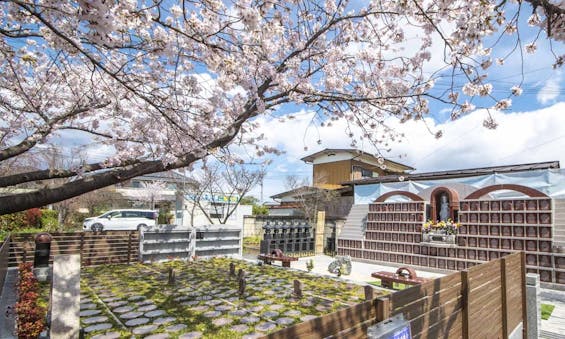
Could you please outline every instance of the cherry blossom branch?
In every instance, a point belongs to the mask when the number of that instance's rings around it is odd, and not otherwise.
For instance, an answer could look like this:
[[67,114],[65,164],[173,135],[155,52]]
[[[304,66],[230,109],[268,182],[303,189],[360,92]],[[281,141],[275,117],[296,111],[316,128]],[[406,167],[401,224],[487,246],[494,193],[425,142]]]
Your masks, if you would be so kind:
[[0,187],[7,187],[29,182],[55,179],[68,178],[101,170],[106,170],[114,168],[129,166],[140,163],[142,161],[138,159],[132,159],[130,160],[121,162],[116,165],[109,165],[105,162],[92,163],[80,166],[74,169],[49,169],[13,174],[0,177]]
[[92,109],[99,109],[107,106],[110,102],[106,102],[86,107],[82,107],[71,110],[65,114],[61,115],[49,120],[46,125],[44,125],[39,128],[30,136],[29,136],[19,143],[15,145],[0,150],[0,161],[6,160],[24,153],[32,148],[45,137],[51,133],[55,125],[69,118],[88,111]]

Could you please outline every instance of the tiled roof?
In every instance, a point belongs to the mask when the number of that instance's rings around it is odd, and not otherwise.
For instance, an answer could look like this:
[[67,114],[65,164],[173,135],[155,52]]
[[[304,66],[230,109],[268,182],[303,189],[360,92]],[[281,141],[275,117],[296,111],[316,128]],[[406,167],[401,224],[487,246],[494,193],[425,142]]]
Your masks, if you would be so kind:
[[[325,149],[320,151],[301,158],[302,161],[307,162],[311,162],[320,155],[325,154],[339,152],[346,152],[351,154],[360,155],[366,155],[372,157],[376,159],[379,157],[376,155],[356,149]],[[414,168],[407,165],[390,160],[385,158],[385,162],[391,163],[404,168],[407,170],[414,170]]]
[[[528,171],[548,169],[559,169],[560,167],[559,161],[550,161],[548,162],[544,162],[524,164],[511,165],[487,167],[466,169],[429,172],[421,173],[416,173],[397,175],[391,175],[348,181],[341,184],[346,185],[356,185],[380,183],[404,181],[425,180],[458,178],[500,173],[507,173],[524,171]],[[402,176],[402,180],[398,179]]]

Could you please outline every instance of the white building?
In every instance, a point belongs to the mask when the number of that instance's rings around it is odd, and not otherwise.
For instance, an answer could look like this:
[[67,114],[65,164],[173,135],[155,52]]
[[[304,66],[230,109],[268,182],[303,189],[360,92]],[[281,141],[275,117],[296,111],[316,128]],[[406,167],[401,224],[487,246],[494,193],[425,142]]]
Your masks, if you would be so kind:
[[[225,219],[225,224],[232,225],[243,226],[243,222],[244,216],[248,216],[252,215],[252,205],[239,205],[235,207],[236,203],[240,197],[233,196],[229,197],[224,195],[216,194],[211,195],[207,194],[202,195],[199,199],[201,207],[196,204],[194,195],[189,194],[184,196],[184,205],[182,211],[178,211],[177,216],[177,224],[185,226],[191,226],[195,227],[212,224],[221,224]],[[227,215],[231,212],[231,215]]]
[[[202,210],[195,202],[195,194],[182,194],[190,190],[192,180],[179,173],[170,171],[137,177],[116,187],[116,191],[131,201],[132,205],[140,207],[165,210],[175,215],[171,223],[179,225],[196,227],[204,225],[219,224],[225,220],[225,224],[243,227],[243,217],[252,214],[252,205],[238,205],[231,215],[227,216],[234,208],[235,203],[240,198],[235,196],[230,197],[218,194],[204,194],[199,199]],[[206,217],[206,213],[210,218]]]

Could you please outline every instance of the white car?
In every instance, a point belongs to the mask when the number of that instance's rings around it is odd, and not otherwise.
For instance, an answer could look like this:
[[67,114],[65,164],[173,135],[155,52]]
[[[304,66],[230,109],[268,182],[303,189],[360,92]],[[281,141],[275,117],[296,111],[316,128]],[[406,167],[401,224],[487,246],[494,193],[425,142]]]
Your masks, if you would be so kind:
[[158,212],[153,210],[127,209],[122,209],[120,210],[113,210],[105,213],[97,217],[86,218],[83,223],[83,229],[86,230],[98,231],[109,230],[139,230],[145,226],[155,226],[158,215]]

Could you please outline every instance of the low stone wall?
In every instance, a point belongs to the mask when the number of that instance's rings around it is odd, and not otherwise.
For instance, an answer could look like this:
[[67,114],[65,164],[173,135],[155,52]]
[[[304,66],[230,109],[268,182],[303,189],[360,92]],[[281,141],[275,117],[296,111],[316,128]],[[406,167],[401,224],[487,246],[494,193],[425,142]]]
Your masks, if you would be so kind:
[[1,296],[5,280],[7,274],[9,257],[10,241],[10,237],[8,236],[0,246],[0,294]]

